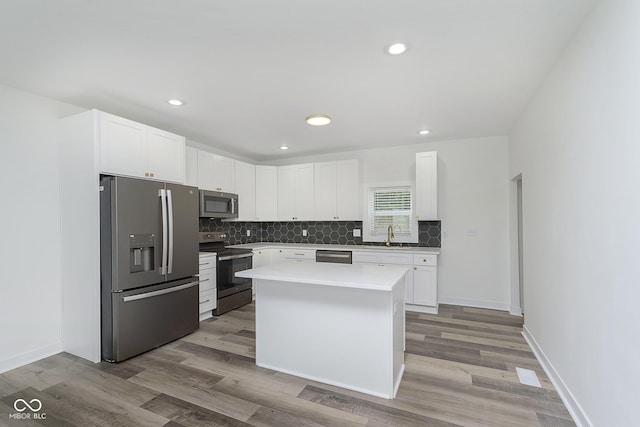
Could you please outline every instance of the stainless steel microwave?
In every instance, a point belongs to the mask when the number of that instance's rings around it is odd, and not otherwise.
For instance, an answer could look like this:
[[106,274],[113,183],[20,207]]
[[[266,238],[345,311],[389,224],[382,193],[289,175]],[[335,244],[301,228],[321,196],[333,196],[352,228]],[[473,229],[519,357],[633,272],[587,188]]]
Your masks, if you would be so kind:
[[199,196],[200,218],[238,218],[238,194],[204,190],[199,190]]

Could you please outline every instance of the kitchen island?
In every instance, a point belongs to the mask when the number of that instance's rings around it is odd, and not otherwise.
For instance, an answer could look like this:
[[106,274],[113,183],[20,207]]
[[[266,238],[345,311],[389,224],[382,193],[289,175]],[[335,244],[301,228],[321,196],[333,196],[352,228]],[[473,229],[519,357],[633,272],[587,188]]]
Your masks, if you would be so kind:
[[391,266],[314,263],[289,261],[235,273],[240,277],[251,278],[256,289],[256,364],[262,367],[389,399],[395,397],[404,369],[404,336],[405,330],[404,303],[406,267]]

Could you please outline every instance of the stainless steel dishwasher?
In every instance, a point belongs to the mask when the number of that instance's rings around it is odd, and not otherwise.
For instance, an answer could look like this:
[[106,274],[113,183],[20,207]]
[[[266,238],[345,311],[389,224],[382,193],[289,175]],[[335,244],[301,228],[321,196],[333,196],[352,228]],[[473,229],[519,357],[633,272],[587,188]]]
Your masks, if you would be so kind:
[[334,250],[316,250],[316,262],[335,263],[339,263],[352,264],[352,251]]

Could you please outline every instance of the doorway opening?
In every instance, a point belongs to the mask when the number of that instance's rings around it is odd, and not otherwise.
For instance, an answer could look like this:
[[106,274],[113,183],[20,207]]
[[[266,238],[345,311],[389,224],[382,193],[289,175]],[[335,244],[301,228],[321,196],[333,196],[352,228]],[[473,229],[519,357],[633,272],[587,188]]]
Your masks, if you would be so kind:
[[522,174],[519,174],[511,180],[510,191],[510,208],[511,262],[511,307],[510,312],[515,315],[524,315],[525,303],[524,276],[523,237],[523,195]]

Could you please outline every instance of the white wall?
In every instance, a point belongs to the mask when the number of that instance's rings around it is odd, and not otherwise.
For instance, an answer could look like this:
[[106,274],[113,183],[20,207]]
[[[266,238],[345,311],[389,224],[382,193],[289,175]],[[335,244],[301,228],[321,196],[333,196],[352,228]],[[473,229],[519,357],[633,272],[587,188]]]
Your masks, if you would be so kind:
[[0,373],[45,356],[61,351],[61,306],[60,233],[57,129],[59,117],[77,112],[78,108],[0,85],[0,168],[2,179],[2,200],[0,211],[2,234],[0,241],[0,302]]
[[578,423],[602,426],[637,425],[640,414],[637,395],[640,381],[640,309],[639,255],[640,251],[640,77],[640,2],[633,0],[612,0],[599,3],[577,34],[517,124],[511,136],[510,176],[522,173],[523,191],[525,327],[575,414]]
[[438,279],[439,302],[496,308],[508,311],[510,298],[509,282],[508,197],[508,142],[506,137],[494,137],[434,142],[380,149],[365,150],[296,158],[265,163],[276,165],[326,161],[355,158],[359,159],[363,183],[393,181],[415,181],[415,152],[438,150],[438,213],[442,223],[442,252],[439,258]]

